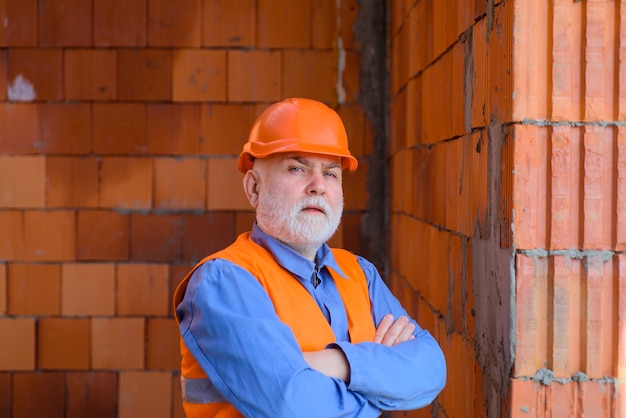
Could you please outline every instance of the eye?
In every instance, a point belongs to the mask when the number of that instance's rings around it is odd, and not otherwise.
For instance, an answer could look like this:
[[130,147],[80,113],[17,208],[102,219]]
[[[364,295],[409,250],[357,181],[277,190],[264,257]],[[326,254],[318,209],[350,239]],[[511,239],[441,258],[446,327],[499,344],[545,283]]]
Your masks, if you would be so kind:
[[327,171],[323,174],[326,176],[334,178],[338,178],[339,177],[337,173],[333,171]]
[[288,170],[291,172],[295,172],[297,173],[304,172],[304,169],[302,167],[298,166],[290,166]]

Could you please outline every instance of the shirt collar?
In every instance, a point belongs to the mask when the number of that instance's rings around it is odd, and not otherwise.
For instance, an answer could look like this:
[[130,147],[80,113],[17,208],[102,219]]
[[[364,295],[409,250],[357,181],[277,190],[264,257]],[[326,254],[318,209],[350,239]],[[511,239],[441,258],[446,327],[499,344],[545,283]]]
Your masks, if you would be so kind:
[[[271,253],[279,265],[301,278],[307,281],[317,266],[314,262],[306,258],[291,248],[262,231],[255,221],[250,236],[253,241]],[[325,243],[317,250],[316,257],[318,271],[325,267],[330,268],[339,274],[342,278],[347,278],[337,263],[329,246]]]

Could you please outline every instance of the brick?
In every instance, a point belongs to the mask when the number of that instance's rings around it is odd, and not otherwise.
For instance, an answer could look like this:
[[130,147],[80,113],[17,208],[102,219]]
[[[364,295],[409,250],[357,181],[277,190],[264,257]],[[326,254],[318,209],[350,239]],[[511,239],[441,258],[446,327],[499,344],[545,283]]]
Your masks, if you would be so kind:
[[[584,120],[591,121],[598,121],[611,118],[610,112],[606,111],[605,95],[610,91],[612,72],[608,72],[606,66],[611,64],[607,64],[606,49],[610,50],[611,46],[606,45],[606,6],[600,2],[592,2],[587,5],[584,24],[585,32],[583,44],[584,48],[583,56],[584,62],[584,85],[583,89],[584,99]],[[614,104],[610,99],[610,109]]]
[[0,101],[6,101],[7,85],[7,50],[3,51],[0,51]]
[[173,311],[174,307],[172,302],[175,291],[181,281],[192,268],[196,264],[169,264],[169,275],[170,279],[169,283],[168,310],[168,316],[173,317]]
[[202,23],[201,21],[203,0],[184,0],[173,3],[167,0],[148,0],[148,12],[147,33],[149,46],[164,47],[197,47],[201,46],[201,33]]
[[247,211],[239,211],[235,212],[234,230],[234,234],[235,238],[242,233],[252,230],[252,226],[256,219],[256,214],[251,208]]
[[78,154],[85,154],[91,152],[91,106],[87,104],[74,104],[57,103],[53,104],[42,104],[38,105],[38,124],[39,151],[47,153]]
[[96,370],[105,369],[118,369],[122,370],[133,369],[142,369],[144,365],[144,318],[92,318],[91,341],[91,349],[92,369]]
[[397,152],[405,148],[407,140],[407,128],[408,122],[406,121],[407,107],[407,89],[404,89],[391,99],[389,104],[390,110],[390,136],[389,151],[392,156]]
[[98,315],[113,315],[115,308],[115,272],[113,264],[80,263],[82,264],[69,263],[62,266],[61,279],[61,313],[65,316]]
[[281,76],[281,52],[273,50],[233,50],[228,52],[228,101],[239,102],[279,101],[282,97],[281,92],[282,81]]
[[23,259],[24,248],[23,213],[21,211],[11,210],[4,210],[0,212],[0,230],[4,231],[0,236],[0,259],[5,260]]
[[116,418],[117,396],[118,387],[117,382],[117,373],[111,372],[66,372],[67,409],[66,418],[82,418],[88,416],[92,418]]
[[536,371],[546,366],[548,350],[547,344],[548,332],[547,306],[549,293],[547,271],[547,263],[545,259],[533,258],[518,254],[515,261],[517,274],[516,281],[516,310],[515,341],[517,341],[514,370],[515,376],[533,376]]
[[154,160],[154,204],[155,208],[169,209],[204,209],[204,205],[206,200],[206,160],[184,158],[186,159],[159,158]]
[[155,318],[148,319],[146,351],[146,369],[169,370],[180,370],[181,359],[180,348],[180,336],[176,320],[169,318]]
[[605,376],[612,376],[616,348],[618,344],[613,331],[617,325],[615,311],[615,304],[613,295],[615,286],[612,261],[607,263],[600,255],[586,256],[583,290],[584,312],[583,320],[586,325],[582,330],[585,336],[586,344],[583,360],[584,370],[588,377],[600,379]]
[[147,0],[136,0],[132,1],[120,0],[93,0],[93,14],[94,18],[93,29],[94,32],[93,37],[95,46],[105,47],[110,46],[142,46],[146,45],[147,37]]
[[162,262],[180,260],[182,249],[182,219],[177,215],[143,214],[131,214],[131,227],[130,256],[131,260],[143,261]]
[[0,372],[0,416],[7,417],[11,417],[12,382],[12,375],[7,372]]
[[472,65],[474,70],[471,82],[472,93],[470,114],[471,112],[471,127],[481,127],[487,125],[489,116],[489,109],[487,108],[488,82],[487,41],[487,31],[486,20],[482,19],[475,24],[473,28],[472,43]]
[[40,49],[9,49],[8,54],[7,80],[9,84],[8,89],[8,98],[13,101],[58,100],[62,98],[62,55],[60,49]]
[[104,261],[115,260],[127,260],[129,256],[129,216],[111,211],[101,210],[83,210],[78,212],[77,217],[77,260],[100,260]]
[[172,408],[171,387],[171,373],[167,372],[158,372],[154,371],[148,372],[129,371],[120,373],[119,382],[119,403],[118,418],[170,418],[170,412]]
[[[183,245],[183,260],[191,262],[198,262],[203,258],[219,250],[224,248],[234,241],[235,215],[230,212],[210,212],[205,214],[194,214],[184,215],[185,219],[185,223]],[[252,225],[249,223],[248,231]]]
[[8,293],[9,299],[8,312],[13,315],[58,315],[60,312],[60,298],[61,294],[60,289],[61,270],[59,265],[55,264],[25,264],[11,263],[8,267]]
[[[483,132],[476,132],[471,135],[471,141],[470,145],[474,152],[470,157],[471,172],[470,179],[470,190],[472,190],[472,199],[473,213],[469,216],[476,220],[478,231],[480,236],[487,236],[487,215],[489,208],[489,191],[488,172],[489,144],[487,140],[487,134]],[[519,230],[515,229],[516,233]]]
[[349,141],[349,148],[351,153],[358,158],[366,155],[366,147],[365,142],[368,136],[366,132],[369,128],[368,124],[366,123],[363,108],[360,106],[339,106],[336,110],[343,122]]
[[38,7],[38,44],[45,47],[56,46],[91,46],[92,24],[92,3],[81,0],[66,0],[62,1],[48,0],[39,0]]
[[569,382],[564,384],[552,382],[547,389],[550,401],[545,408],[551,411],[553,417],[566,417],[581,416],[578,410],[577,393],[578,382]]
[[37,46],[37,23],[38,17],[37,4],[37,0],[25,0],[20,2],[12,1],[3,1],[1,5],[4,24],[0,26],[0,46],[17,47]]
[[603,381],[598,382],[594,381],[579,382],[580,388],[580,392],[579,396],[581,400],[582,406],[580,416],[585,417],[607,417],[618,416],[624,412],[619,410],[620,414],[615,414],[616,411],[613,409],[611,399],[616,397],[614,390],[614,383]]
[[344,210],[365,210],[367,206],[368,193],[366,188],[367,182],[368,165],[367,162],[360,162],[358,170],[353,172],[346,170],[343,171]]
[[146,147],[146,106],[138,103],[101,103],[93,105],[93,151],[97,153],[110,154],[140,154],[145,153]]
[[207,185],[207,209],[212,210],[236,210],[240,209],[247,210],[250,206],[243,190],[242,179],[236,168],[237,162],[237,158],[214,158],[208,160],[207,167],[207,176],[208,180]]
[[151,159],[141,158],[110,157],[102,159],[102,167],[100,197],[100,206],[108,208],[143,209],[150,209],[152,204],[153,161]]
[[311,0],[306,0],[295,3],[285,0],[260,0],[258,3],[258,17],[257,40],[258,46],[264,48],[300,48],[305,49],[311,47]]
[[338,103],[355,103],[360,94],[360,86],[361,58],[358,52],[347,51],[341,61],[343,62],[337,65],[340,67],[339,75],[341,83],[336,86],[338,93]]
[[63,88],[65,98],[69,100],[90,100],[103,101],[116,99],[117,85],[117,52],[113,50],[103,49],[69,49],[64,51],[63,59],[64,65],[64,79]]
[[7,277],[7,263],[0,263],[0,315],[4,316],[7,312],[7,282],[8,284]]
[[14,375],[13,382],[13,418],[47,417],[52,418],[63,418],[65,405],[65,387],[63,383],[63,374],[59,372],[53,373],[18,373]]
[[200,154],[200,144],[201,140],[200,133],[200,104],[147,104],[146,119],[147,151],[149,154],[186,155]]
[[336,24],[330,24],[330,22],[340,22],[338,14],[340,13],[340,7],[332,0],[318,1],[311,2],[311,9],[310,18],[312,30],[311,31],[311,44],[314,49],[333,49],[340,38],[338,31],[341,27]]
[[513,213],[515,213],[513,229],[515,233],[515,248],[547,248],[546,235],[545,217],[546,209],[546,193],[541,193],[547,183],[546,172],[546,158],[549,154],[547,150],[547,132],[545,128],[530,126],[516,126],[513,131],[513,136],[516,146],[513,169],[514,177]]
[[511,379],[509,381],[511,385],[511,393],[510,397],[511,401],[510,409],[512,417],[522,417],[526,416],[531,417],[543,417],[543,411],[539,409],[539,400],[538,402],[540,388],[538,383],[536,383],[532,380]]
[[330,103],[335,101],[335,88],[337,75],[336,70],[336,63],[332,51],[312,50],[287,50],[283,52],[283,81],[282,94],[286,97],[306,97]]
[[158,49],[140,50],[131,49],[127,50],[119,50],[117,58],[117,93],[116,97],[120,100],[141,101],[170,101],[172,96],[172,54],[170,50],[164,49]]
[[582,296],[580,283],[581,267],[581,261],[562,257],[554,257],[553,272],[553,298],[551,302],[554,320],[552,340],[552,369],[557,377],[568,377],[583,369],[581,348],[581,327],[583,315],[581,311],[579,302]]
[[624,251],[626,248],[626,127],[619,127],[617,133],[615,157],[616,161],[614,176],[616,177],[616,200],[615,204],[616,212],[616,228],[615,226],[616,240],[615,249],[618,251]]
[[32,318],[9,318],[5,317],[0,319],[0,333],[3,337],[0,343],[0,370],[8,370],[12,371],[25,370],[34,370],[35,366],[35,320]]
[[168,295],[168,269],[166,265],[162,264],[120,264],[117,268],[117,313],[121,316],[163,316],[167,315],[169,302]]
[[0,156],[0,207],[9,208],[40,208],[44,207],[45,189],[45,158],[37,156]]
[[476,354],[472,346],[472,342],[465,340],[463,336],[455,333],[451,333],[440,341],[447,363],[456,367],[461,367],[468,372],[459,375],[457,379],[448,380],[446,386],[446,390],[441,393],[439,399],[447,414],[451,417],[469,417],[473,416],[475,389],[475,375],[474,371],[478,366],[475,356]]
[[568,127],[559,126],[552,129],[551,142],[551,156],[550,160],[551,178],[550,186],[551,190],[551,202],[552,212],[550,216],[550,248],[557,249],[574,248],[579,241],[579,230],[576,225],[580,216],[578,205],[580,193],[578,188],[572,185],[580,182],[580,176],[578,168],[580,163],[580,155],[576,150],[580,149],[580,137],[578,129],[572,129]]
[[37,363],[38,369],[85,370],[89,368],[90,342],[90,319],[66,318],[41,318],[38,323],[37,336],[37,345],[38,358]]
[[390,15],[390,24],[391,34],[394,35],[400,30],[402,26],[405,22],[408,14],[409,6],[407,1],[396,1],[391,3],[389,11]]
[[182,404],[182,390],[181,386],[180,375],[176,374],[172,374],[172,418],[185,418],[185,415]]
[[50,261],[71,260],[75,259],[75,212],[67,210],[61,210],[57,211],[29,211],[24,213],[24,257],[28,260]]
[[93,207],[98,205],[98,160],[94,158],[56,157],[48,157],[46,162],[47,202],[47,207]]
[[17,153],[21,154],[38,153],[39,149],[42,145],[38,139],[38,108],[36,104],[8,103],[0,104],[0,148],[6,153]]
[[[616,290],[617,296],[616,300],[617,306],[617,323],[618,329],[625,329],[626,325],[626,315],[623,314],[626,312],[626,257],[623,253],[616,256],[617,260],[617,283]],[[622,332],[617,336],[617,351],[616,372],[613,373],[619,379],[623,379],[626,374],[626,334]],[[622,394],[619,402],[623,402],[622,405],[626,406],[626,400]]]
[[365,237],[362,236],[360,229],[360,224],[363,217],[362,213],[346,213],[344,212],[340,226],[341,240],[340,246],[345,249],[361,256],[368,257],[368,250],[364,247],[368,247]]
[[218,50],[202,50],[180,49],[174,52],[172,77],[173,81],[172,93],[174,102],[191,101],[226,101],[226,52]]
[[251,47],[256,45],[256,2],[253,0],[233,0],[226,2],[219,0],[204,0],[203,5],[202,20],[203,24],[202,29],[202,45],[206,47],[233,46],[246,46]]
[[201,136],[202,140],[200,148],[200,153],[205,155],[216,154],[222,154],[238,156],[248,138],[249,133],[255,120],[259,113],[257,106],[244,104],[203,104],[201,112]]
[[611,196],[613,192],[612,178],[613,174],[614,144],[613,130],[598,126],[585,126],[582,141],[583,148],[581,157],[583,170],[582,183],[582,197],[583,223],[582,228],[583,237],[582,249],[598,249],[611,248],[614,233],[612,220],[614,210]]

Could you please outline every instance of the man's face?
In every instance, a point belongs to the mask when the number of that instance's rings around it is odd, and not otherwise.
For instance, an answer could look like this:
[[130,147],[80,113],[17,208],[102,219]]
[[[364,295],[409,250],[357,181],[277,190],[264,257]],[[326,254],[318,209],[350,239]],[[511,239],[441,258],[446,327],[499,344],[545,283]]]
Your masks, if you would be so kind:
[[297,250],[302,249],[318,248],[334,234],[340,222],[343,206],[342,173],[340,158],[315,154],[295,153],[293,154],[277,154],[264,159],[259,167],[260,179],[258,186],[257,222],[262,230]]

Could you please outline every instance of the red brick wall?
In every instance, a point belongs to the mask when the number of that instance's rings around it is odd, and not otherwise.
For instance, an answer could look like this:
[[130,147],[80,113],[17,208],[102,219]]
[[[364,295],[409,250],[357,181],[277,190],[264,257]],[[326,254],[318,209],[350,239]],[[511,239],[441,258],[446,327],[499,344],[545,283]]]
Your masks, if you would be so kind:
[[447,387],[430,409],[397,416],[494,417],[528,417],[569,416],[615,417],[626,415],[626,398],[618,381],[625,378],[626,265],[623,252],[625,236],[624,148],[626,111],[625,77],[626,1],[589,0],[449,1],[420,0],[391,2],[391,168],[392,172],[391,241],[392,284],[421,320],[436,336],[446,352],[449,374]]
[[181,417],[178,340],[170,299],[177,282],[194,262],[231,242],[238,233],[250,228],[253,216],[241,191],[241,176],[236,170],[236,159],[254,118],[269,103],[290,96],[312,97],[336,106],[346,123],[353,153],[363,160],[359,172],[346,178],[346,214],[344,226],[333,242],[358,251],[361,247],[358,224],[366,204],[365,180],[371,135],[357,98],[359,87],[359,58],[351,28],[358,14],[355,1],[311,0],[178,0],[0,0],[0,265],[0,416],[17,418],[48,417]]

